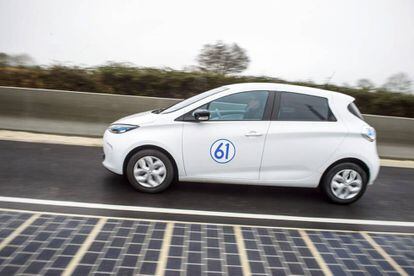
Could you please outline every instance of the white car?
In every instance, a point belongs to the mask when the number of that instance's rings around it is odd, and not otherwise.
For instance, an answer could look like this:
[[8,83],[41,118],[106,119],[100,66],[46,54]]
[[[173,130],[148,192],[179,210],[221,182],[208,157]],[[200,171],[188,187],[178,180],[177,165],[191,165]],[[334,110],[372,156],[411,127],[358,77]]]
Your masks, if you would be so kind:
[[344,204],[353,202],[362,196],[368,185],[373,183],[379,173],[379,158],[377,152],[375,130],[365,122],[354,103],[354,98],[340,93],[312,88],[282,84],[262,83],[246,83],[223,86],[200,94],[180,102],[170,107],[132,115],[114,122],[104,133],[104,166],[111,171],[126,176],[131,184],[138,190],[153,193],[163,191],[175,181],[209,182],[314,188],[319,187],[331,201]]

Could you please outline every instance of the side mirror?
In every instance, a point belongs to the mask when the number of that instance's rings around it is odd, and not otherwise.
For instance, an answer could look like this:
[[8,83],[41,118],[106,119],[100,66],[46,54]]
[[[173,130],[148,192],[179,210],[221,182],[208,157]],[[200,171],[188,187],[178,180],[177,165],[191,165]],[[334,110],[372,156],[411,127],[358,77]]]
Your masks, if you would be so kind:
[[205,109],[198,109],[193,112],[193,115],[196,121],[208,121],[210,118],[210,111],[209,111]]

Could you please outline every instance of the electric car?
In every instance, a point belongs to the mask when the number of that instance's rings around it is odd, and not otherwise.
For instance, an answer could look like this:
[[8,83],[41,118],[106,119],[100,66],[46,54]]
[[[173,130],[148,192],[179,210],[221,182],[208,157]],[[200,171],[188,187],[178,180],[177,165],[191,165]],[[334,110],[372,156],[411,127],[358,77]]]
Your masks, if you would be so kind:
[[363,195],[368,185],[373,184],[379,172],[379,158],[377,152],[375,130],[365,122],[354,102],[354,97],[335,92],[307,87],[282,84],[264,83],[246,83],[222,86],[194,96],[169,107],[136,114],[121,119],[115,122],[105,131],[103,144],[104,154],[103,165],[112,172],[126,176],[133,187],[140,191],[152,193],[161,192],[176,181],[263,185],[314,188],[319,187],[328,199],[336,203],[345,204],[354,202]]

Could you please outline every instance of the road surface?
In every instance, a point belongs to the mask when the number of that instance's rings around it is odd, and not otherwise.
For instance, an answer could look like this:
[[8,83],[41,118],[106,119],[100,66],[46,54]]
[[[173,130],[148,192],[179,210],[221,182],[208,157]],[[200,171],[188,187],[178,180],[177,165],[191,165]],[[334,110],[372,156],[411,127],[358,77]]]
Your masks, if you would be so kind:
[[135,191],[122,176],[114,175],[101,166],[102,152],[99,147],[91,147],[7,141],[0,141],[0,275],[108,275],[112,274],[127,275],[292,275],[414,275],[414,269],[414,180],[414,169],[382,167],[376,184],[369,187],[364,197],[354,204],[347,206],[334,205],[326,201],[317,189],[285,188],[198,183],[177,183],[161,194],[146,194]]

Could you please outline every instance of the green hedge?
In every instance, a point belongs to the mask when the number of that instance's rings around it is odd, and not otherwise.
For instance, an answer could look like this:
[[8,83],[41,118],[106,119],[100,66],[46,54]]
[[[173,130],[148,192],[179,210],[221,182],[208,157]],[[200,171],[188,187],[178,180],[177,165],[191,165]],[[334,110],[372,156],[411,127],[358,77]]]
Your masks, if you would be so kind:
[[299,82],[287,82],[280,79],[265,77],[235,76],[226,76],[202,72],[187,72],[168,69],[138,68],[119,65],[113,65],[87,69],[75,67],[54,66],[46,68],[38,67],[0,67],[0,86],[7,86],[54,89],[135,95],[140,95],[160,97],[185,98],[212,88],[228,84],[247,82],[273,82],[294,84],[315,87],[344,93],[356,98],[357,104],[363,113],[394,116],[409,117],[414,118],[414,96],[404,94],[378,90],[374,92],[361,89],[332,85],[318,85],[313,83]]

